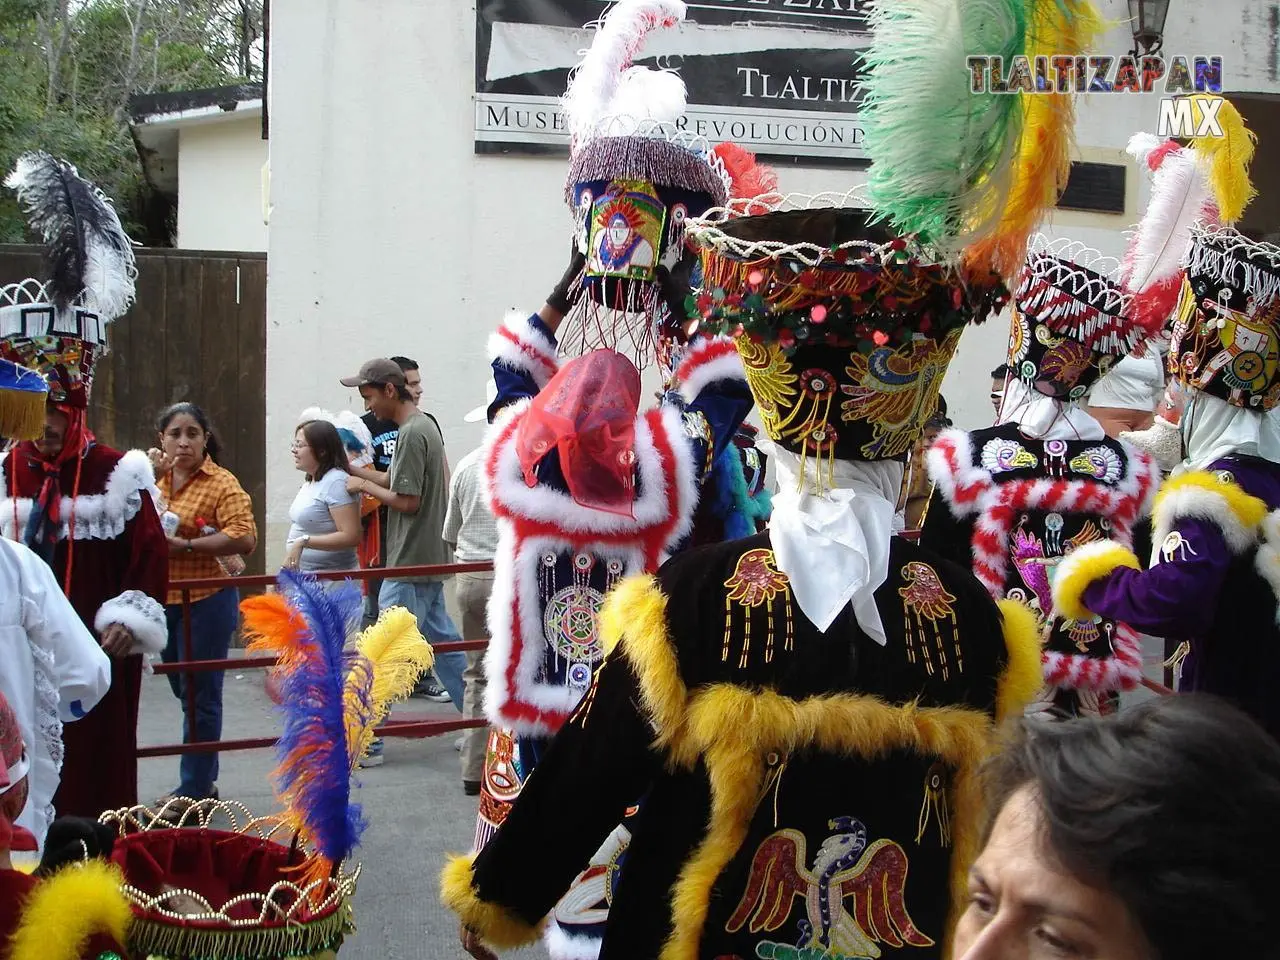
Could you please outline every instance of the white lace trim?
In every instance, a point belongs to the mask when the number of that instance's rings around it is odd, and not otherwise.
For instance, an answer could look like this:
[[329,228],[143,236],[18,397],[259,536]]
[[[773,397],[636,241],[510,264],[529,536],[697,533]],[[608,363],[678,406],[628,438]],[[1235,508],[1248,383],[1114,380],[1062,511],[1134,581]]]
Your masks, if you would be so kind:
[[[62,723],[60,717],[56,664],[52,651],[46,650],[34,642],[29,645],[33,660],[33,675],[35,691],[36,733],[40,745],[52,760],[56,771],[60,772],[63,761]],[[46,822],[51,823],[56,818],[51,795],[44,811]]]
[[[64,498],[63,510],[70,504],[69,514],[75,518],[74,539],[79,540],[98,539],[107,540],[119,537],[127,524],[142,507],[142,491],[149,493],[153,507],[158,504],[160,497],[150,462],[143,452],[134,450],[126,453],[112,470],[103,493]],[[19,530],[15,531],[15,500],[7,496],[0,499],[0,535],[7,539],[24,539],[33,506],[33,498],[21,497],[16,499],[16,512]],[[69,519],[62,524],[58,534],[60,540],[68,538],[70,526]]]

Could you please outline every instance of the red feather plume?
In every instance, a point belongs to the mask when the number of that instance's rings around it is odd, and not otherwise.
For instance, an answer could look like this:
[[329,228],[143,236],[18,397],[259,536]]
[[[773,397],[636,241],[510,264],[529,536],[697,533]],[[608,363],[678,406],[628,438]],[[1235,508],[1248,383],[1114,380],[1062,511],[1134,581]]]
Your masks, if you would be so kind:
[[731,183],[730,199],[748,199],[775,192],[777,188],[778,178],[775,170],[770,166],[759,163],[754,153],[733,142],[724,142],[717,145],[712,152],[720,159],[729,175]]

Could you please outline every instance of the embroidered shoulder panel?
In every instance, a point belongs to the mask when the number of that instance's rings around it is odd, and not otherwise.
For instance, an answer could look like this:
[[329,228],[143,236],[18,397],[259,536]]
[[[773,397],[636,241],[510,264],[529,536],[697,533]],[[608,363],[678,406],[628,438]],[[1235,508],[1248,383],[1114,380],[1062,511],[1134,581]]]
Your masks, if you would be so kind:
[[[74,538],[78,540],[98,539],[107,540],[119,537],[127,524],[141,509],[143,492],[149,494],[153,508],[161,501],[150,460],[143,451],[131,450],[124,454],[113,469],[102,492],[94,494],[82,494],[74,498],[64,498],[63,508],[70,504],[70,515],[75,517]],[[0,502],[0,534],[7,539],[21,539],[25,536],[33,505],[33,499],[4,497]],[[59,539],[67,539],[71,525],[68,517],[59,532]],[[15,513],[18,525],[15,531]]]

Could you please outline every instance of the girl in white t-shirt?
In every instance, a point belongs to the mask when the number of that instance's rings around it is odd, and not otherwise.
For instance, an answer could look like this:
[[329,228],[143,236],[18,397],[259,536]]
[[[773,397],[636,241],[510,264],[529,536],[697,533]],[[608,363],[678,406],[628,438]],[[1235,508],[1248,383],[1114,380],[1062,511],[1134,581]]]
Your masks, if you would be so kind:
[[340,435],[333,424],[322,420],[312,420],[301,424],[297,429],[292,448],[295,467],[307,477],[289,509],[291,524],[286,545],[285,567],[301,571],[352,570],[358,567],[356,547],[361,535],[358,497],[347,492],[348,460]]

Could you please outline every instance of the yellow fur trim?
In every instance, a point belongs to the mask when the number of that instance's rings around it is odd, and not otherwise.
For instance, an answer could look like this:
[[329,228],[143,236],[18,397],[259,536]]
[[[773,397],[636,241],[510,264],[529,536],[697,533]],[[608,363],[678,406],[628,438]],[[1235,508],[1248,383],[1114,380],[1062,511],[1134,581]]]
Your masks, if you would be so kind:
[[1043,684],[1042,653],[1039,624],[1035,614],[1028,606],[1015,600],[1005,599],[997,603],[1001,613],[1003,632],[1008,658],[1005,668],[999,677],[997,691],[997,723],[1021,714]]
[[600,630],[605,649],[610,651],[624,639],[619,649],[630,663],[637,677],[646,712],[658,731],[658,744],[666,745],[676,738],[685,716],[687,691],[681,676],[675,651],[667,631],[666,614],[667,599],[652,576],[636,576],[624,581],[609,596],[601,613]]
[[1083,605],[1083,593],[1094,582],[1104,578],[1117,568],[1125,567],[1140,570],[1142,565],[1131,550],[1114,541],[1104,540],[1088,544],[1073,551],[1060,561],[1052,583],[1052,593],[1055,613],[1069,619],[1091,619],[1094,614]]
[[23,911],[21,922],[11,941],[9,960],[79,960],[90,937],[102,933],[124,946],[132,919],[131,909],[121,890],[124,883],[123,873],[112,864],[97,860],[66,867],[36,885]]
[[663,949],[660,960],[696,960],[713,884],[743,843],[764,786],[767,753],[788,754],[807,747],[826,752],[874,759],[893,749],[909,749],[940,758],[957,770],[951,797],[953,910],[944,939],[949,941],[977,845],[978,819],[981,803],[976,771],[991,743],[991,721],[984,713],[959,707],[921,708],[913,704],[895,708],[874,697],[839,694],[796,701],[770,691],[756,692],[730,685],[713,685],[695,695],[689,707],[687,721],[672,749],[686,763],[700,755],[705,761],[710,781],[712,808],[708,833],[683,869],[673,891],[673,933]]
[[1221,479],[1217,473],[1204,470],[1198,470],[1171,477],[1162,484],[1153,504],[1153,526],[1162,538],[1180,517],[1194,517],[1209,520],[1221,528],[1232,549],[1238,553],[1247,547],[1246,540],[1251,541],[1267,513],[1266,502],[1248,494],[1235,482]]
[[462,923],[474,931],[486,944],[503,950],[516,948],[535,942],[540,937],[540,926],[532,926],[509,913],[499,905],[480,900],[473,886],[473,855],[449,857],[441,875],[441,903],[458,915]]

